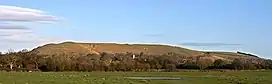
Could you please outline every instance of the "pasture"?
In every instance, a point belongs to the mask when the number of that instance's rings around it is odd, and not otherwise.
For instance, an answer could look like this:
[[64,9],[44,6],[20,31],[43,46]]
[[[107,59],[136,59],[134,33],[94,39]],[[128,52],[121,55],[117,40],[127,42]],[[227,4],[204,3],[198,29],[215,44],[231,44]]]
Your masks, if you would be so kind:
[[[25,72],[0,72],[0,84],[272,84],[272,71],[233,71],[229,72],[31,72],[33,73]],[[128,79],[128,77],[170,77],[181,78],[181,80],[150,80],[146,79],[144,80],[132,79]]]

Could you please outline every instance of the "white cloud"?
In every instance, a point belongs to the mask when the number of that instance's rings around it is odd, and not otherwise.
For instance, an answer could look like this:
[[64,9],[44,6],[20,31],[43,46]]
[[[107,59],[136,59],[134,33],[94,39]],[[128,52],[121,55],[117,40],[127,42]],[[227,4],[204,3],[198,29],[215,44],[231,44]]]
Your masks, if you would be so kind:
[[49,15],[44,12],[40,10],[27,8],[23,8],[14,6],[8,6],[0,5],[0,21],[11,21],[30,22],[51,21],[55,21],[60,20],[55,16]]
[[43,11],[34,9],[24,8],[12,6],[8,6],[0,5],[0,8],[14,11],[28,12],[39,13],[46,13],[44,12]]
[[[39,46],[44,45],[50,43],[62,42],[60,41],[62,40],[59,40],[51,38],[43,38],[41,37],[37,38],[37,37],[34,39],[24,39],[28,37],[24,37],[17,36],[13,37],[11,37],[15,39],[3,40],[0,39],[1,43],[0,41],[0,52],[6,52],[10,49],[15,50],[13,51],[18,51],[24,49],[32,50],[33,49],[38,47]],[[25,40],[19,40],[16,38],[21,38]]]
[[39,46],[50,43],[60,42],[62,41],[56,38],[51,38],[38,36],[32,33],[28,34],[22,35],[9,35],[0,37],[0,52],[5,52],[10,49],[14,49],[16,51],[23,50],[21,49],[26,49],[30,50],[36,48],[38,46]]
[[34,48],[40,45],[46,44],[52,42],[58,42],[62,40],[60,40],[47,37],[43,37],[40,35],[32,31],[31,28],[21,25],[17,25],[21,23],[21,22],[34,23],[52,23],[56,22],[60,20],[60,18],[55,16],[50,15],[43,11],[35,9],[25,8],[13,6],[10,6],[0,5],[0,51],[4,51],[10,49],[14,49],[19,50],[25,48]]
[[38,46],[39,46],[50,43],[60,42],[63,41],[55,37],[54,38],[50,37],[45,37],[41,36],[34,32],[28,31],[19,31],[13,30],[11,31],[5,31],[5,33],[0,33],[0,52],[6,52],[10,49],[12,49],[16,51],[23,50],[21,49],[26,49],[31,50],[37,47]]
[[15,25],[8,25],[4,24],[6,25],[0,25],[0,30],[28,30],[29,28],[23,26]]
[[44,42],[57,41],[57,39],[48,38],[39,36],[37,34],[33,33],[26,33],[20,32],[22,33],[10,34],[3,34],[3,35],[0,39],[2,42],[17,43],[37,43]]
[[0,37],[11,36],[10,34],[0,34]]
[[33,31],[26,29],[17,29],[15,28],[11,29],[13,28],[9,29],[1,29],[0,27],[0,35],[11,35],[9,36],[14,35],[26,35],[34,33]]

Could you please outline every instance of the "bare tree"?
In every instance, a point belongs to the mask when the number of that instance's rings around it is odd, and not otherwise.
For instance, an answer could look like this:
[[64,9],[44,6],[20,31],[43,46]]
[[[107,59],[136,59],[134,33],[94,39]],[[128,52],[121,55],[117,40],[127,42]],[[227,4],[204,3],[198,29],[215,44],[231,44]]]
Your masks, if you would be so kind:
[[3,62],[8,65],[10,70],[13,70],[13,67],[17,65],[16,64],[19,60],[20,58],[17,56],[13,54],[8,54],[10,55],[4,56]]

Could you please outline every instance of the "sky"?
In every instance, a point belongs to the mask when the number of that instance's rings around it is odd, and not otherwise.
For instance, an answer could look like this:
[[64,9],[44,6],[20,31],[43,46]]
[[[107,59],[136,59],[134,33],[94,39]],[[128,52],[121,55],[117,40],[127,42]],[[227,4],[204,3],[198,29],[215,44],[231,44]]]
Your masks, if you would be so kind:
[[239,51],[249,52],[265,58],[272,58],[272,37],[272,1],[270,0],[82,0],[78,1],[74,0],[0,0],[0,50],[4,52],[11,49],[16,50],[24,49],[25,48],[30,49],[49,43],[69,41],[86,42],[106,42],[129,43],[148,43],[165,44],[181,46],[187,48],[199,50],[203,50],[232,51],[232,52]]

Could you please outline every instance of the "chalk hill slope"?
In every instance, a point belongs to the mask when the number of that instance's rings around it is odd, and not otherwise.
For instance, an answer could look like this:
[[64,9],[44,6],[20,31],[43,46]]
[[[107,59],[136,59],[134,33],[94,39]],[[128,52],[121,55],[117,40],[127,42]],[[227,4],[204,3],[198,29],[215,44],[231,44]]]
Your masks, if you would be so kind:
[[175,53],[179,54],[183,56],[193,57],[198,56],[202,56],[206,53],[209,53],[209,56],[204,58],[215,60],[218,59],[228,60],[232,60],[236,58],[256,59],[259,59],[259,57],[241,53],[231,52],[206,52],[194,50],[192,50],[180,47],[174,46],[164,45],[144,44],[127,44],[107,43],[86,43],[66,42],[62,42],[64,43],[54,44],[47,44],[36,48],[31,51],[33,52],[37,52],[40,54],[48,55],[61,54],[100,54],[101,52],[114,53],[128,53],[126,52],[140,53],[142,52],[146,54],[155,55],[171,53]]

